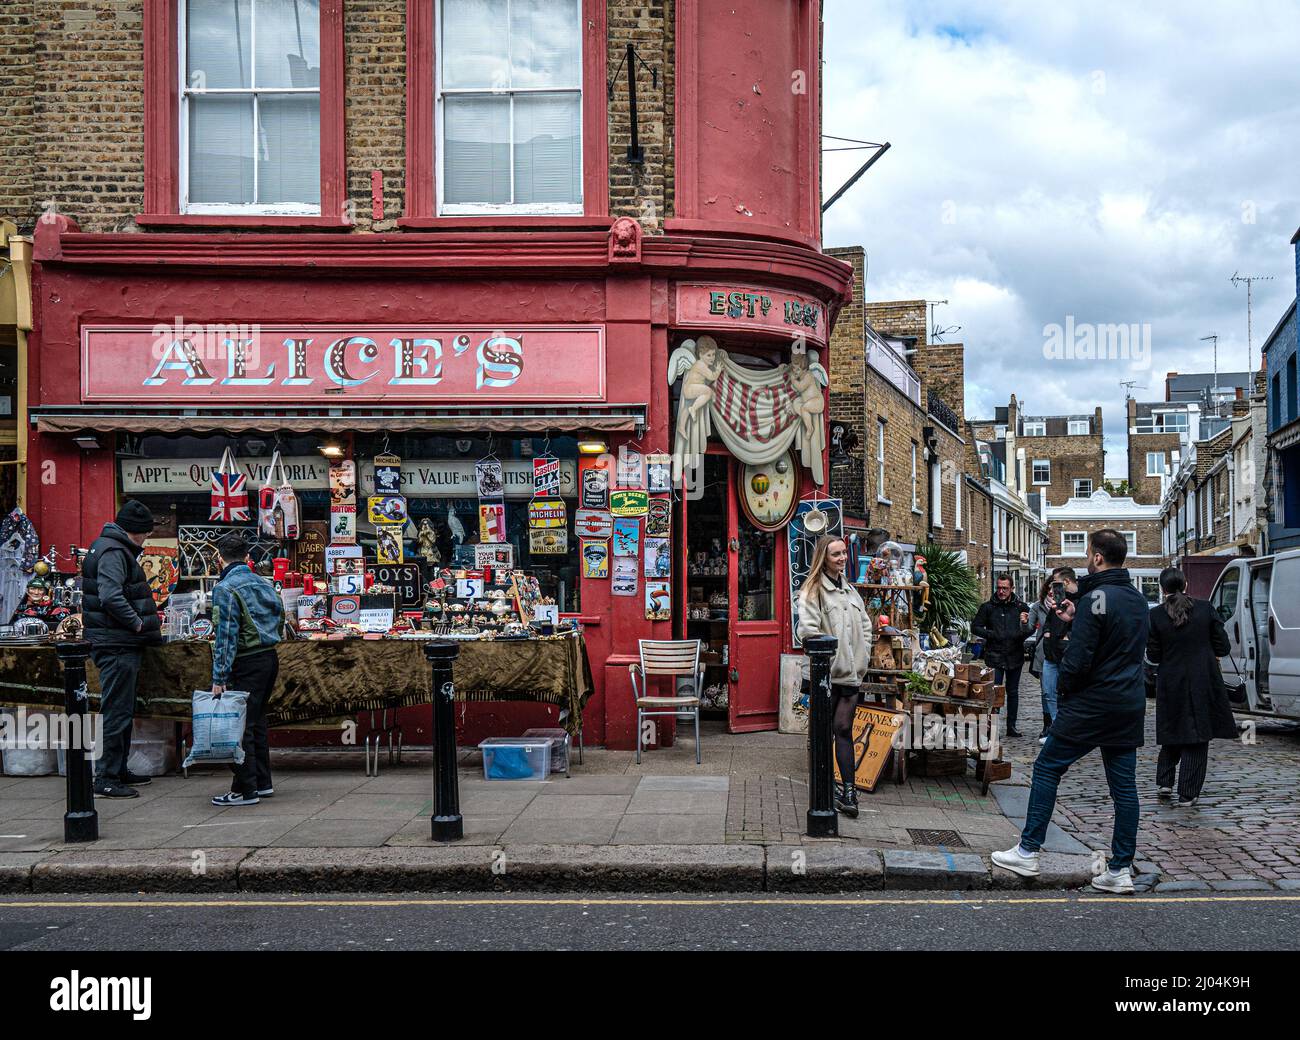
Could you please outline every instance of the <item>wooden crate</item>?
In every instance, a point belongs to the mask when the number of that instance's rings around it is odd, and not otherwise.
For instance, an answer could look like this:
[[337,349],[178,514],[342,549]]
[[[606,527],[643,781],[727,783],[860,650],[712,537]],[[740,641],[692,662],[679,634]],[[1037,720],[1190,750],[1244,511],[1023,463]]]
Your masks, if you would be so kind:
[[910,753],[914,756],[909,761],[909,771],[914,770],[917,775],[931,777],[965,775],[968,753],[960,748],[952,750],[920,750]]
[[968,696],[970,692],[970,683],[965,679],[960,678],[953,681],[948,689],[947,696],[955,698],[964,698]]
[[976,763],[976,779],[992,782],[1008,779],[1012,774],[1012,763],[1001,761],[987,761],[979,758]]

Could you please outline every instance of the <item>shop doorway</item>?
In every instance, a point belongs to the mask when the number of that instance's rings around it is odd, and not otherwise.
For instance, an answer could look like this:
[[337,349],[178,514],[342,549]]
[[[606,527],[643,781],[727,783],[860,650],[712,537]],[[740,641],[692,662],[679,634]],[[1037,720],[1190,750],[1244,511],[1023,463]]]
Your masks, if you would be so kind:
[[679,615],[679,637],[702,639],[705,665],[704,713],[727,720],[731,732],[776,729],[779,712],[779,667],[785,632],[783,619],[788,610],[788,597],[783,593],[786,570],[784,533],[762,531],[753,525],[740,507],[736,484],[741,465],[722,448],[711,448],[704,461],[700,493],[683,501],[679,516],[679,542],[682,547],[680,602],[686,605]]

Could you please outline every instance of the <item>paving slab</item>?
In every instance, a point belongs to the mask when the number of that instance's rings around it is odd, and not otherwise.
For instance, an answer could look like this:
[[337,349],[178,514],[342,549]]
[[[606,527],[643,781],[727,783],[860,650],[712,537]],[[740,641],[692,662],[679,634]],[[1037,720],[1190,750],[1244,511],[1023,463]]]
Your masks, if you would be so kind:
[[647,775],[640,777],[636,789],[637,793],[662,792],[678,791],[683,792],[728,792],[731,781],[729,776],[663,776]]
[[602,845],[612,841],[614,833],[623,817],[620,813],[612,813],[574,818],[556,817],[542,817],[526,818],[522,815],[516,818],[501,836],[501,841],[524,844],[549,844]]
[[552,820],[571,819],[598,815],[621,814],[626,811],[631,800],[631,793],[623,794],[558,794],[536,797],[521,813],[521,820]]
[[[160,849],[211,849],[266,846],[273,844],[283,835],[302,821],[300,816],[262,816],[233,820],[218,820],[185,827],[175,836],[160,843]],[[252,808],[240,810],[247,813],[254,812]]]
[[32,890],[38,892],[121,892],[126,891],[203,892],[236,890],[236,867],[252,850],[246,847],[203,850],[201,857],[181,848],[125,851],[83,849],[62,851],[34,865],[31,874]]
[[1154,887],[1154,892],[1162,894],[1174,893],[1205,892],[1211,891],[1210,884],[1204,881],[1196,880],[1173,880],[1158,882]]
[[708,815],[668,815],[658,814],[624,815],[610,840],[610,844],[645,844],[666,845],[723,844],[725,835],[725,820],[722,811]]
[[990,869],[981,856],[970,853],[951,853],[910,849],[885,849],[883,855],[886,888],[971,890],[988,888],[990,884]]
[[767,847],[767,889],[771,891],[844,892],[882,889],[884,883],[884,866],[882,852],[877,848],[810,842],[808,844],[771,846]]
[[[560,774],[554,774],[551,782],[543,784],[537,794],[545,796],[608,795],[632,795],[643,778],[623,774],[577,775],[566,778]],[[493,787],[501,784],[489,782]]]
[[[278,847],[376,847],[384,845],[400,830],[405,826],[400,820],[385,818],[373,820],[325,820],[313,818],[297,824],[276,838],[274,843]],[[425,819],[424,823],[427,832],[429,822]]]
[[632,797],[626,809],[626,814],[718,815],[725,816],[728,804],[728,795],[727,791],[650,791],[638,790]]
[[[457,845],[497,845],[503,834],[516,818],[512,815],[498,816],[471,814],[463,818],[463,836]],[[446,843],[433,841],[430,818],[421,816],[407,823],[389,838],[386,844],[393,846],[420,846],[445,847]]]
[[1255,891],[1269,891],[1274,888],[1267,880],[1233,879],[1227,880],[1210,880],[1209,884],[1212,890],[1226,892]]

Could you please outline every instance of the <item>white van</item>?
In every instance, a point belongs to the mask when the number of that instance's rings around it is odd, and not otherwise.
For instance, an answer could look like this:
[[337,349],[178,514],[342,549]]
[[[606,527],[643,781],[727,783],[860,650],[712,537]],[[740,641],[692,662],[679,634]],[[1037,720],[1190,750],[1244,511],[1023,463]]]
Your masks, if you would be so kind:
[[1244,689],[1233,697],[1234,709],[1300,720],[1300,550],[1288,550],[1267,557],[1234,559],[1222,570],[1209,599],[1224,622],[1231,647],[1231,657],[1221,659],[1222,672],[1230,691],[1244,680]]

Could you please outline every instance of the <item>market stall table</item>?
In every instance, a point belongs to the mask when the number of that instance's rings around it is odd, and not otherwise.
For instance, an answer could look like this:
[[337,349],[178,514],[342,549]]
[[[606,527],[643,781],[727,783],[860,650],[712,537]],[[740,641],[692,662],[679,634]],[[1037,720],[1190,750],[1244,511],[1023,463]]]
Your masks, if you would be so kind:
[[[430,703],[430,670],[423,652],[424,639],[345,639],[341,640],[292,640],[279,644],[280,673],[268,707],[268,724],[286,726],[318,719]],[[522,639],[460,640],[460,653],[453,668],[458,701],[533,701],[557,706],[567,732],[581,738],[583,709],[593,690],[591,670],[581,634]],[[168,718],[186,722],[190,717],[192,691],[211,688],[211,644],[205,641],[183,641],[146,649],[137,686],[137,717]],[[0,646],[0,705],[60,709],[63,704],[63,676],[53,643],[33,646]],[[99,677],[92,660],[87,662],[87,688],[93,704],[100,697]]]

